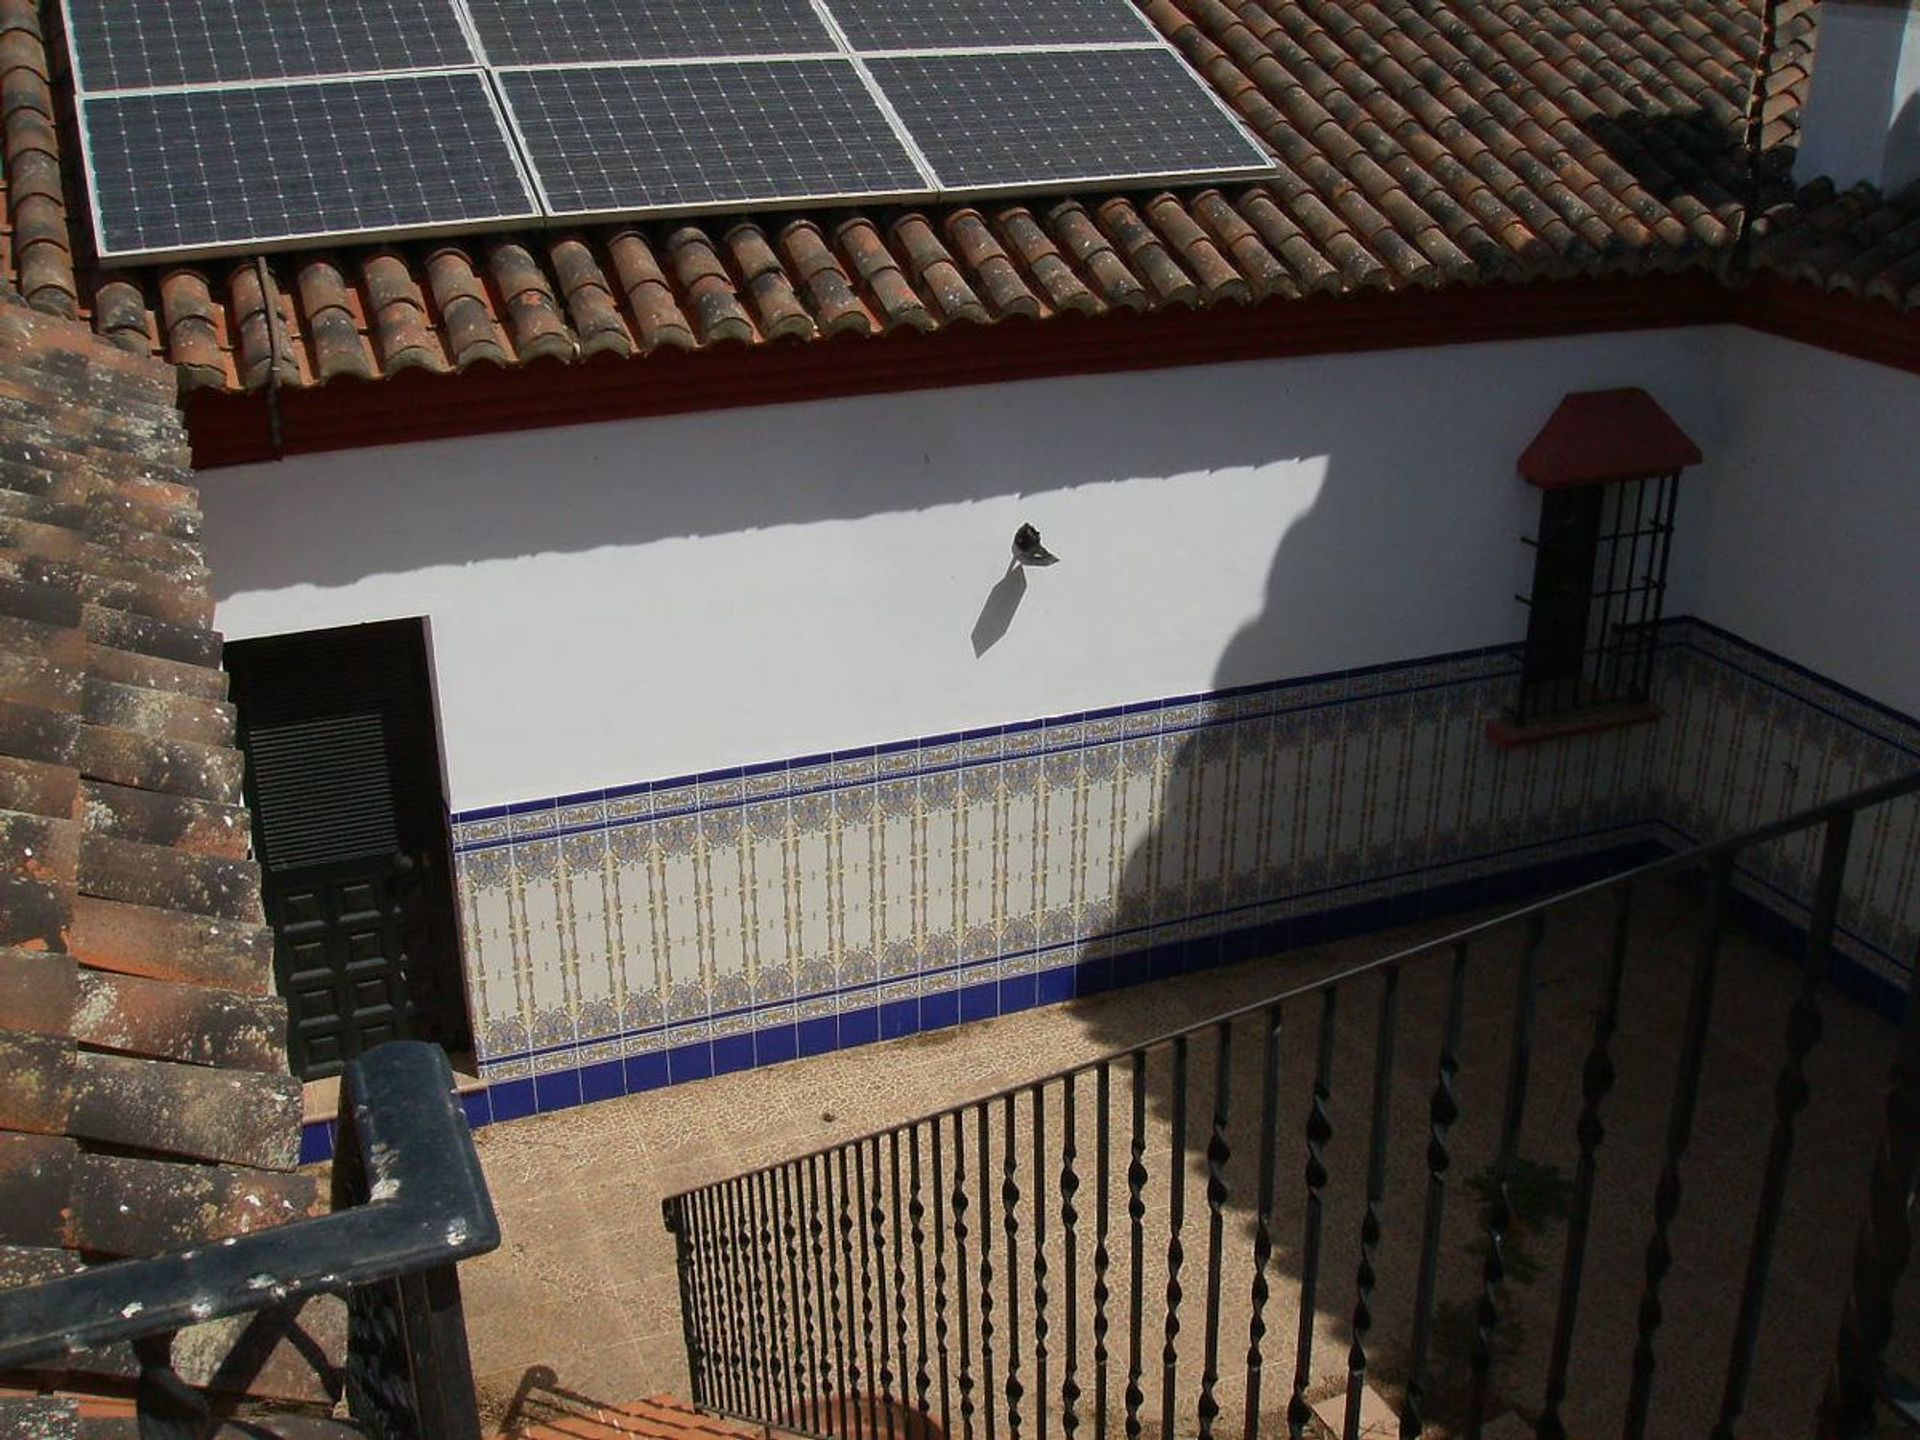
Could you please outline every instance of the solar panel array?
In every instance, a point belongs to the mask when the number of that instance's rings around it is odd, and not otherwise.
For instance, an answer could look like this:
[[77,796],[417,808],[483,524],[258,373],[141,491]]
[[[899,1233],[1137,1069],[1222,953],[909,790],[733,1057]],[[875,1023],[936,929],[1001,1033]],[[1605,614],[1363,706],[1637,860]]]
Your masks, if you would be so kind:
[[381,238],[538,222],[875,200],[913,201],[1011,191],[1168,184],[1256,175],[1270,168],[1269,155],[1128,0],[271,0],[64,0],[98,248],[103,258],[134,259],[259,250],[320,239]]

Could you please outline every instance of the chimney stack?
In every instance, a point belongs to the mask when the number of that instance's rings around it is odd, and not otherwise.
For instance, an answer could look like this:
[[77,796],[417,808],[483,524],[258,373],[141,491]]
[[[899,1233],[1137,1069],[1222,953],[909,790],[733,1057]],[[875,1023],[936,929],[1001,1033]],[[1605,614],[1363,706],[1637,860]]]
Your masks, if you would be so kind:
[[1802,115],[1802,131],[1793,177],[1801,183],[1826,175],[1842,190],[1864,181],[1892,194],[1920,177],[1920,0],[1821,0],[1810,93]]

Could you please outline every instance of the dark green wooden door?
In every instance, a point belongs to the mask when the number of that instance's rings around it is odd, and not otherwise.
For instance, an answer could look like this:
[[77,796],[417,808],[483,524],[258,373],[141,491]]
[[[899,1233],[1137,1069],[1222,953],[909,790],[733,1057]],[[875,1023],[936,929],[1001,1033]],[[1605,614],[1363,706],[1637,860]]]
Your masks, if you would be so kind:
[[446,816],[423,625],[401,621],[233,642],[225,650],[248,768],[247,786],[268,922],[274,931],[276,978],[290,1009],[289,1036],[293,1068],[306,1079],[336,1073],[345,1061],[388,1039],[417,1037],[462,1050],[469,1043],[459,971]]

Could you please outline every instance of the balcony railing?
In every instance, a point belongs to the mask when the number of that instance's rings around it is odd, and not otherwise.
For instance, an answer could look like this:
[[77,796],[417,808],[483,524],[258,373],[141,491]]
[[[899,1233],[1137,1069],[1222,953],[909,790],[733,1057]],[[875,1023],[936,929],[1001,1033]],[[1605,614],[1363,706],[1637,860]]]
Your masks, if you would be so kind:
[[[1391,1391],[1400,1435],[1480,1435],[1500,1403],[1547,1440],[1585,1431],[1734,1436],[1749,1405],[1760,1341],[1807,1324],[1800,1308],[1767,1300],[1781,1228],[1817,1206],[1820,1235],[1859,1235],[1851,1274],[1838,1259],[1819,1275],[1840,1332],[1812,1346],[1788,1433],[1864,1434],[1879,1401],[1920,1151],[1920,1017],[1903,1022],[1877,1158],[1805,1175],[1793,1158],[1824,1136],[1803,1134],[1838,916],[1857,906],[1855,819],[1882,805],[1914,825],[1914,775],[1403,950],[1038,1080],[667,1199],[694,1402],[717,1413],[817,1435],[956,1436],[971,1440],[1305,1434],[1316,1408],[1356,1440],[1370,1381]],[[1794,872],[1806,907],[1799,970],[1757,987],[1722,981],[1722,945],[1756,875]],[[1713,1135],[1739,1130],[1754,1162],[1739,1174],[1689,1170],[1719,992],[1757,1071],[1737,1086],[1744,1126],[1718,1112]],[[1564,1161],[1552,1254],[1526,1213],[1548,1149]],[[1509,1375],[1506,1334],[1524,1278],[1543,1343]],[[1656,1414],[1656,1385],[1698,1371],[1701,1400],[1688,1416]],[[1543,977],[1565,1032],[1542,1044]],[[1313,1363],[1332,1348],[1344,1400]],[[1720,1319],[1680,1310],[1707,1291]],[[1643,974],[1649,936],[1668,959]],[[1464,1172],[1469,1139],[1486,1168]]]
[[497,1248],[500,1234],[466,1121],[457,1106],[447,1059],[437,1047],[405,1041],[385,1045],[346,1065],[330,1214],[160,1257],[105,1264],[34,1286],[0,1292],[0,1374],[29,1370],[60,1372],[90,1352],[130,1343],[140,1369],[135,1392],[141,1440],[198,1440],[216,1434],[267,1432],[221,1430],[206,1395],[184,1383],[173,1368],[173,1335],[183,1328],[229,1316],[283,1308],[327,1291],[348,1297],[347,1400],[355,1431],[387,1440],[477,1440],[480,1432],[456,1272],[456,1262]]

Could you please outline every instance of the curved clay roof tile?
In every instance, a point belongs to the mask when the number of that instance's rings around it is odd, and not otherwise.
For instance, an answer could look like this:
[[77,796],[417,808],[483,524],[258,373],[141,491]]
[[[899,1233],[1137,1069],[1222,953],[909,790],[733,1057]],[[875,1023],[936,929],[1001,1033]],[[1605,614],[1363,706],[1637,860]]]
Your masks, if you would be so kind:
[[928,332],[939,324],[930,309],[909,281],[873,222],[862,215],[843,220],[834,231],[835,240],[868,291],[886,329],[904,326]]
[[789,223],[779,232],[780,249],[807,294],[817,325],[825,335],[851,334],[864,336],[874,333],[874,320],[856,294],[850,278],[843,269],[816,222],[802,219]]
[[751,343],[756,337],[754,324],[737,297],[732,280],[704,230],[690,224],[673,231],[665,241],[680,291],[692,306],[702,344]]
[[745,222],[730,229],[722,240],[758,314],[761,333],[771,340],[805,340],[813,338],[817,328],[796,293],[792,283],[759,226]]
[[996,318],[1038,318],[1041,313],[1041,300],[1028,288],[1018,269],[978,209],[967,207],[951,213],[946,219],[945,230],[981,289]]

